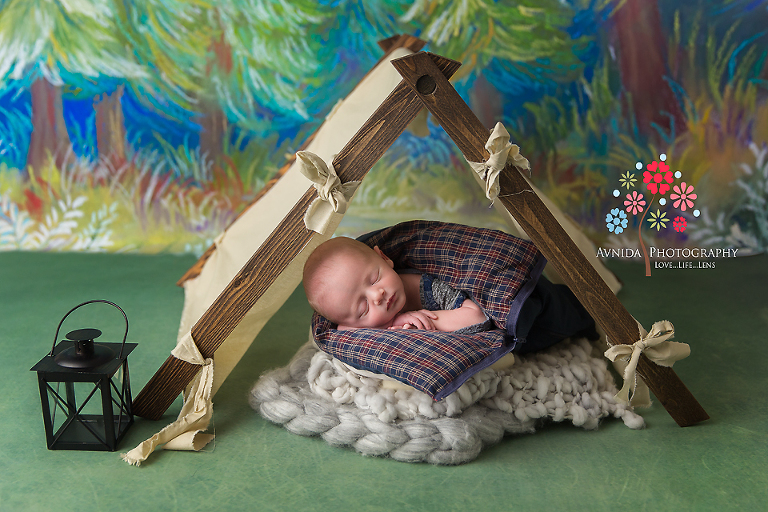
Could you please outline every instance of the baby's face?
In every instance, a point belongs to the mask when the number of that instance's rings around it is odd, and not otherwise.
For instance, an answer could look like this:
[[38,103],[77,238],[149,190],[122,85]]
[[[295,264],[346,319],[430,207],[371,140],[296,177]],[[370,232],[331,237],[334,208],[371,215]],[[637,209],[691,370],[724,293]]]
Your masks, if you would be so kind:
[[332,269],[328,281],[333,283],[333,288],[326,293],[324,299],[327,303],[327,314],[343,326],[362,328],[385,328],[390,326],[393,319],[405,306],[406,298],[402,281],[399,276],[393,269],[393,262],[376,247],[373,251],[368,251],[364,254],[355,252],[345,254],[339,258],[339,264]]

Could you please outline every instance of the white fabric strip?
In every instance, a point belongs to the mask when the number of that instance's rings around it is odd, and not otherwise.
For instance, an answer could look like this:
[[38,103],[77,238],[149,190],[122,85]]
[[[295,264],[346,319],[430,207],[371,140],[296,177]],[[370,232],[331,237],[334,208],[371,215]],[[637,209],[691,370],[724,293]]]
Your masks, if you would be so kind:
[[[613,345],[605,352],[605,356],[613,362],[627,361],[623,373],[624,385],[615,398],[622,403],[638,407],[645,407],[650,406],[650,396],[647,386],[642,380],[637,378],[636,369],[641,354],[645,354],[649,359],[660,366],[671,367],[677,361],[690,355],[690,348],[688,344],[668,340],[674,336],[674,328],[671,322],[665,320],[654,323],[649,334],[638,322],[641,339],[631,345],[623,344]],[[632,387],[632,396],[630,400],[630,387]]]
[[127,453],[120,455],[127,463],[139,466],[162,443],[164,449],[194,451],[198,451],[214,438],[213,434],[202,433],[207,429],[213,413],[213,406],[211,398],[214,371],[213,358],[204,359],[198,349],[192,337],[190,331],[178,341],[178,345],[170,352],[176,358],[202,367],[185,394],[185,400],[177,420]]
[[347,206],[361,181],[353,181],[342,184],[332,164],[328,166],[325,161],[316,154],[306,151],[296,152],[297,160],[300,164],[300,172],[313,182],[319,196],[307,209],[304,219],[305,224],[308,229],[325,235],[332,222],[334,215],[342,215],[346,212]]
[[485,146],[490,155],[485,162],[468,162],[471,167],[485,183],[486,195],[492,202],[497,198],[500,190],[498,180],[499,175],[508,162],[523,170],[530,170],[530,165],[527,159],[521,155],[518,146],[510,143],[510,136],[500,121],[494,128]]

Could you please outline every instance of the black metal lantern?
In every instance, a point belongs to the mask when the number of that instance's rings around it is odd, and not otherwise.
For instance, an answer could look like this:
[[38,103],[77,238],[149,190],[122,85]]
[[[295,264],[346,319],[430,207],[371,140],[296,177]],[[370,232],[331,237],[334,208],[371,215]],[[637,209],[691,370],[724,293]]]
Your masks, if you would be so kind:
[[[118,444],[134,421],[132,406],[127,356],[138,344],[126,342],[128,330],[128,320],[124,311],[114,303],[104,300],[92,300],[83,303],[70,310],[62,319],[57,328],[51,352],[30,370],[37,371],[48,449],[115,451]],[[125,332],[122,343],[95,343],[94,340],[102,334],[97,328],[78,329],[67,333],[66,338],[56,345],[61,327],[65,319],[78,308],[91,303],[106,303],[118,309],[125,319]]]

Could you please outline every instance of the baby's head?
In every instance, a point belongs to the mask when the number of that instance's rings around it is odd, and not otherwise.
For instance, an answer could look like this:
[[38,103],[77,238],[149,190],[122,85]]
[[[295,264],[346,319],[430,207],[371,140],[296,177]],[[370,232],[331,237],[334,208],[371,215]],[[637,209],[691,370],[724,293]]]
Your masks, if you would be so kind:
[[306,294],[310,304],[317,312],[332,322],[347,327],[385,328],[391,325],[392,321],[405,305],[406,299],[402,281],[397,273],[393,270],[394,264],[378,247],[372,249],[363,243],[349,238],[339,237],[324,242],[309,257],[304,267],[303,281]]

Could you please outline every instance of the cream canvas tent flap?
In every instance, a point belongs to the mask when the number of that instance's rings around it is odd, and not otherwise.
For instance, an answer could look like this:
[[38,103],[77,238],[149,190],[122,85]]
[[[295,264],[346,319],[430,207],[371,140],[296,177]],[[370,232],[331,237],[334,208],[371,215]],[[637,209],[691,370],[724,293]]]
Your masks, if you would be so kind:
[[[248,260],[261,246],[281,219],[285,217],[309,186],[308,180],[298,170],[299,164],[295,160],[286,173],[256,202],[215,240],[216,250],[212,252],[199,275],[184,282],[185,300],[179,331],[179,337],[189,331]],[[390,52],[385,60],[372,70],[352,93],[335,107],[306,148],[328,162],[332,161],[383,100],[388,96],[400,80],[389,61],[413,53],[408,48],[400,47]],[[219,388],[267,321],[284,303],[300,282],[304,261],[315,247],[330,237],[343,216],[338,214],[328,235],[316,234],[298,256],[292,261],[217,350],[215,358],[216,368],[213,393]]]
[[[233,368],[268,319],[275,313],[300,282],[302,265],[313,249],[328,238],[342,217],[337,215],[331,228],[324,236],[307,230],[302,221],[305,210],[318,195],[293,165],[267,192],[219,238],[198,276],[185,282],[185,303],[179,338],[190,335],[204,358],[216,357],[216,389]],[[306,149],[329,161],[337,153],[332,163],[343,183],[360,180],[425,105],[457,144],[469,161],[482,162],[489,156],[483,147],[489,135],[447,80],[461,64],[436,56],[396,47],[331,114]],[[562,279],[574,292],[615,343],[632,344],[639,339],[639,328],[612,292],[618,284],[587,248],[591,263],[576,244],[592,245],[556,208],[547,208],[528,182],[513,166],[507,166],[501,175],[499,201],[536,244]],[[199,370],[199,366],[171,357],[166,361],[137,397],[133,408],[139,416],[158,419]],[[709,417],[671,369],[656,366],[641,355],[638,371],[679,425],[693,424]]]

